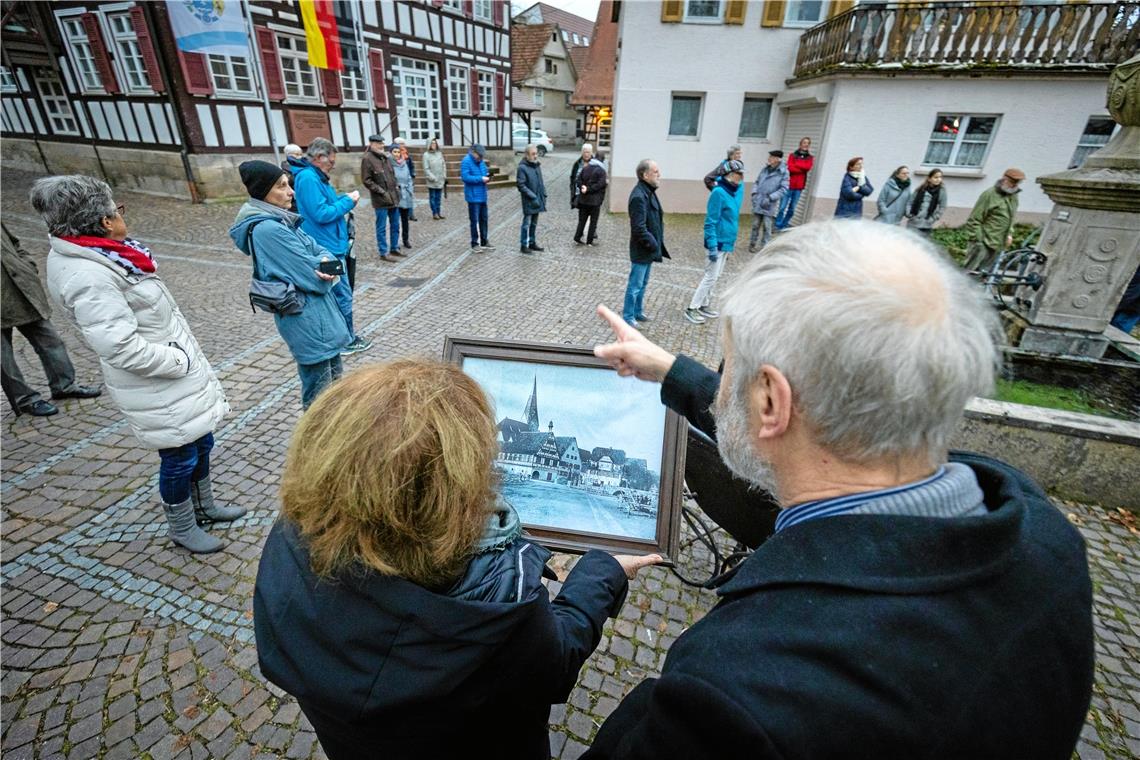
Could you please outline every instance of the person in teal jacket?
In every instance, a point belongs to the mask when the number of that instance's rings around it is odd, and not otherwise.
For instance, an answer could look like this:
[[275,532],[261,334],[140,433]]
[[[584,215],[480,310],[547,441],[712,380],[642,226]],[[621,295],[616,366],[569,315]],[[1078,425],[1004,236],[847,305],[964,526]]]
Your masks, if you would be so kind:
[[733,251],[738,232],[740,209],[744,195],[743,183],[745,170],[742,162],[737,160],[726,161],[726,173],[717,180],[707,203],[707,210],[704,225],[704,245],[708,258],[702,278],[685,313],[685,318],[697,325],[719,316],[719,312],[711,308],[714,289],[724,267],[728,254]]
[[342,368],[340,353],[353,340],[335,299],[334,288],[346,278],[321,273],[318,268],[320,261],[333,259],[333,255],[302,229],[301,217],[288,210],[295,193],[289,186],[287,173],[273,164],[262,161],[246,161],[238,169],[251,198],[241,208],[229,233],[236,247],[247,255],[254,255],[254,276],[259,280],[292,284],[305,300],[300,314],[274,315],[277,328],[297,363],[301,382],[302,405],[306,410],[323,388],[341,376]]
[[[301,228],[323,248],[340,259],[348,272],[347,258],[351,248],[348,223],[345,216],[355,208],[361,194],[355,190],[347,194],[337,193],[330,183],[329,174],[336,164],[336,147],[326,138],[314,138],[307,148],[305,161],[291,165],[297,213],[301,216]],[[346,276],[334,287],[334,295],[349,331],[353,337],[342,353],[349,354],[366,350],[371,347],[371,342],[355,334],[353,320],[353,293]]]

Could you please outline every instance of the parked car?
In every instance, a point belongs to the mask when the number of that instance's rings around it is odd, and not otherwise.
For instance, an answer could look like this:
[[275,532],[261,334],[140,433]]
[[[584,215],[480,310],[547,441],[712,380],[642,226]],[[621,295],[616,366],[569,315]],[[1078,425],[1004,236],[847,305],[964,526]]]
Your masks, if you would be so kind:
[[545,155],[554,149],[554,145],[545,131],[536,129],[528,130],[525,126],[521,127],[516,126],[512,130],[512,137],[513,149],[516,153],[524,151],[527,145],[532,143],[536,145],[540,157]]

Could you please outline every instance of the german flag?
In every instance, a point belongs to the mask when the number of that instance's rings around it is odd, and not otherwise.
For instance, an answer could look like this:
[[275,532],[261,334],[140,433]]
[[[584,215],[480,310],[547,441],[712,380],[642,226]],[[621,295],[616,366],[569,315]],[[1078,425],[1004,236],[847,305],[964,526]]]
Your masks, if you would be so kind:
[[350,19],[338,18],[335,9],[343,8],[344,3],[335,3],[331,0],[298,0],[304,25],[308,55],[308,63],[315,68],[338,70],[344,70],[345,62],[342,53],[343,46],[351,49],[352,23]]

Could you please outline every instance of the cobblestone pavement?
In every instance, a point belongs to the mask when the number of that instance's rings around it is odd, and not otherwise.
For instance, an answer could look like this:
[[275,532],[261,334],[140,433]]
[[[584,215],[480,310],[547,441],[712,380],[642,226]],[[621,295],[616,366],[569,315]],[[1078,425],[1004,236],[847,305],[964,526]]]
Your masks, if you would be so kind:
[[[156,493],[157,454],[140,449],[107,398],[64,402],[59,416],[17,419],[4,401],[0,407],[3,452],[2,513],[2,749],[4,758],[178,758],[324,757],[296,703],[260,678],[252,636],[251,599],[260,546],[277,511],[277,484],[287,439],[300,411],[297,373],[267,314],[251,315],[246,297],[249,263],[232,248],[226,232],[237,210],[236,204],[197,205],[123,193],[131,233],[153,247],[169,285],[227,390],[234,411],[218,431],[212,466],[218,493],[251,508],[249,516],[223,530],[225,551],[194,558],[168,543]],[[571,240],[576,219],[567,202],[569,157],[552,155],[543,164],[551,197],[538,234],[547,252],[525,257],[517,252],[519,205],[515,190],[492,191],[490,215],[496,252],[480,255],[468,252],[465,208],[455,194],[445,202],[446,221],[431,221],[425,207],[413,228],[411,258],[395,266],[376,260],[370,209],[358,210],[360,268],[356,305],[357,329],[375,340],[373,350],[347,359],[348,367],[408,354],[439,356],[446,334],[590,344],[608,339],[606,330],[592,313],[596,302],[619,308],[628,269],[626,217],[602,217],[599,247],[575,247]],[[1096,581],[1098,653],[1096,696],[1078,752],[1084,758],[1140,756],[1140,614],[1137,590],[1140,549],[1130,517],[1091,506],[1062,504],[1088,540]],[[552,709],[552,746],[555,757],[574,758],[583,752],[598,726],[636,682],[658,673],[670,644],[714,604],[715,594],[683,585],[668,570],[653,568],[633,583],[629,601],[590,659],[568,703]],[[670,218],[666,225],[673,261],[654,268],[647,299],[649,337],[713,365],[720,358],[716,325],[690,325],[681,314],[701,274],[699,218]],[[31,175],[5,172],[2,205],[4,223],[39,258],[47,253],[43,229],[25,201]],[[100,380],[96,358],[60,319],[81,383]],[[17,358],[32,384],[46,385],[29,345],[16,338]],[[731,280],[743,256],[729,260],[723,279]],[[559,554],[556,562],[563,577],[574,558]]]

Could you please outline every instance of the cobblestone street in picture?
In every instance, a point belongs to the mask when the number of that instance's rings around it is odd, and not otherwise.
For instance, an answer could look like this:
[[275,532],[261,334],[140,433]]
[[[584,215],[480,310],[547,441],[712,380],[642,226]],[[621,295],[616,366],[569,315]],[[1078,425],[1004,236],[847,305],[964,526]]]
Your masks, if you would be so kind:
[[[213,532],[227,543],[220,553],[196,557],[170,543],[157,491],[158,455],[139,446],[108,397],[61,402],[56,417],[18,417],[5,401],[2,409],[2,748],[3,758],[324,758],[314,733],[294,701],[261,678],[253,641],[252,596],[260,550],[279,507],[277,492],[286,446],[301,409],[296,368],[269,315],[249,311],[249,263],[226,235],[239,206],[236,201],[199,204],[121,192],[130,234],[152,248],[166,281],[226,390],[233,411],[217,430],[212,467],[215,490],[223,501],[249,507],[248,516]],[[628,272],[628,221],[624,215],[602,215],[597,247],[575,246],[567,186],[572,155],[552,153],[542,163],[550,198],[537,232],[542,253],[518,253],[519,197],[513,187],[490,191],[491,253],[471,253],[462,197],[452,191],[440,222],[422,205],[408,258],[395,265],[379,261],[368,203],[356,209],[358,267],[355,312],[357,331],[375,342],[372,350],[346,358],[346,369],[405,355],[440,357],[446,335],[590,345],[610,339],[608,330],[593,312],[598,302],[619,310]],[[1091,505],[1057,503],[1087,540],[1095,592],[1097,663],[1093,702],[1077,751],[1081,759],[1140,757],[1140,537],[1132,515]],[[672,642],[716,603],[716,593],[684,585],[668,568],[641,572],[618,619],[608,621],[600,647],[584,667],[570,701],[551,710],[553,756],[573,759],[585,751],[598,727],[636,683],[659,672]],[[653,268],[646,299],[648,337],[715,368],[721,356],[717,321],[695,326],[682,316],[703,266],[700,217],[665,217],[670,260]],[[31,174],[4,172],[3,223],[43,265],[47,250],[45,228],[26,200]],[[98,361],[60,314],[53,321],[66,340],[81,384],[101,383]],[[22,337],[15,339],[16,356],[30,384],[47,389],[39,361]],[[742,245],[729,260],[720,287],[730,282],[748,255]],[[575,558],[558,554],[554,563],[562,578]],[[497,416],[517,416],[520,409],[500,409]],[[703,561],[694,546],[685,561]]]

